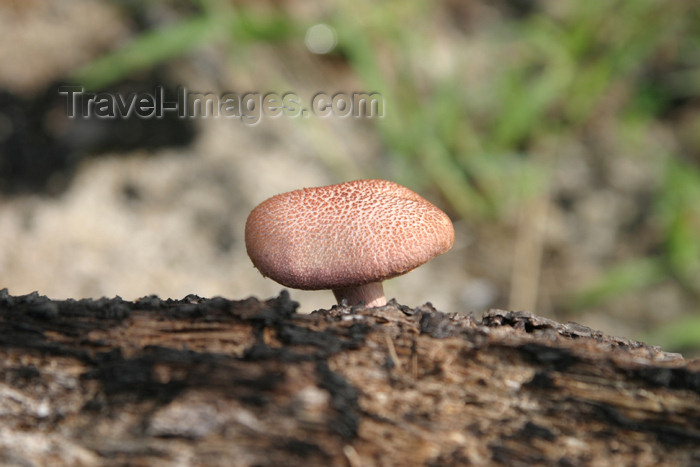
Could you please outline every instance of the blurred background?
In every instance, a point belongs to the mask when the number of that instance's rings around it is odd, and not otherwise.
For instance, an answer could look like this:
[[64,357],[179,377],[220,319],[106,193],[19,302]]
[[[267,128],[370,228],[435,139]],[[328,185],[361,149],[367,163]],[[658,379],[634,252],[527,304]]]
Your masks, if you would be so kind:
[[[162,296],[180,298],[186,295],[268,298],[283,288],[259,275],[247,257],[242,233],[247,214],[259,201],[280,192],[362,178],[385,178],[404,184],[444,209],[454,220],[457,236],[454,249],[421,268],[385,283],[386,294],[411,307],[430,301],[441,311],[481,313],[491,307],[526,310],[561,321],[573,320],[614,335],[640,339],[692,356],[700,347],[700,10],[692,1],[628,0],[565,2],[553,0],[331,1],[327,2],[202,0],[190,1],[1,0],[0,15],[0,285],[16,295],[37,291],[54,298]],[[126,95],[162,87],[167,96],[176,96],[178,85],[197,92],[294,92],[306,106],[316,92],[377,92],[384,98],[383,118],[301,117],[263,118],[257,125],[221,118],[68,118],[61,85],[78,85],[89,91]],[[304,312],[333,305],[332,293],[290,291]]]

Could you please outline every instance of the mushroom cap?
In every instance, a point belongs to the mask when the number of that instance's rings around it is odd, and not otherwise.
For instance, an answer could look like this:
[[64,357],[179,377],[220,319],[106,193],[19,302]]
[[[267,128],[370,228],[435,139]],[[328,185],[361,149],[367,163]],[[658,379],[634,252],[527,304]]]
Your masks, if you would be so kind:
[[306,188],[273,196],[254,208],[246,221],[245,240],[248,254],[256,268],[264,275],[287,287],[311,290],[353,287],[384,280],[406,273],[450,249],[454,241],[454,228],[448,216],[435,206],[408,188],[386,180],[358,180],[324,187]]

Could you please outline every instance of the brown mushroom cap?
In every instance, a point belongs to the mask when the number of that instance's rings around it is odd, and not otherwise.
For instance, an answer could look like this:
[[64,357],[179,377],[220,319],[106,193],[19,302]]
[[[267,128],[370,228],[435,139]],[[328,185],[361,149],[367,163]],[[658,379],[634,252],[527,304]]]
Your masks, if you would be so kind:
[[311,290],[352,287],[388,279],[405,273],[450,249],[454,240],[454,230],[450,220],[446,214],[411,190],[395,183],[383,180],[359,180],[324,187],[306,188],[273,196],[256,207],[250,214],[246,222],[245,237],[247,252],[256,268],[264,275],[288,287]]

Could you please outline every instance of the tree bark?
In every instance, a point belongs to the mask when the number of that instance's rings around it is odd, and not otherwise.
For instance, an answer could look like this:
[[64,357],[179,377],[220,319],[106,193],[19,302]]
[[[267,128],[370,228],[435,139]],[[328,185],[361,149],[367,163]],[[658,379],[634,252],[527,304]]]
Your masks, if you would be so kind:
[[491,310],[479,320],[464,314],[449,315],[435,311],[429,303],[414,310],[391,302],[382,308],[336,307],[301,316],[285,291],[270,301],[211,299],[189,296],[182,300],[162,300],[154,296],[131,302],[115,299],[54,301],[36,294],[16,297],[0,290],[0,464],[14,466],[185,466],[290,466],[531,465],[696,465],[700,463],[700,364],[634,341],[611,337],[576,324],[562,324],[527,313]]

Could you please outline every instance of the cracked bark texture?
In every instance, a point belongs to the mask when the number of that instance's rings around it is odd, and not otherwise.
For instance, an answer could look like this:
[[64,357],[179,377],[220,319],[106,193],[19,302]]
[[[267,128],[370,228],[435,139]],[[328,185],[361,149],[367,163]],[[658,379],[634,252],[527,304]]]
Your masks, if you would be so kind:
[[271,300],[186,297],[181,300],[163,300],[153,296],[132,302],[115,299],[54,301],[37,294],[16,297],[0,290],[0,464],[11,466],[180,466],[257,466],[290,465],[309,466],[512,465],[696,465],[700,463],[700,364],[631,340],[612,337],[573,323],[562,324],[524,312],[489,310],[480,321],[469,315],[440,313],[429,304],[413,309],[392,302],[378,309],[336,307],[301,316],[286,292]]

